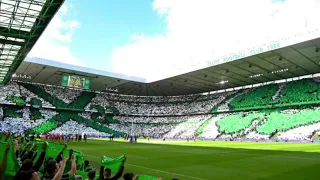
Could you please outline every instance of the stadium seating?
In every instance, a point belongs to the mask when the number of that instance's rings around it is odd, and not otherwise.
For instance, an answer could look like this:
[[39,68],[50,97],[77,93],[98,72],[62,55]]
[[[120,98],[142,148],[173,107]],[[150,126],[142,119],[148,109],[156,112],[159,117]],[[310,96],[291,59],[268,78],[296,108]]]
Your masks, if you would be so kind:
[[272,84],[270,85],[264,86],[254,89],[253,89],[249,92],[245,94],[238,96],[231,101],[230,104],[232,107],[236,108],[251,107],[268,105],[273,103],[272,97],[274,96],[277,91],[278,86],[276,84]]
[[36,120],[44,118],[42,116],[42,115],[38,109],[33,109],[32,107],[31,112],[30,119],[32,120]]
[[219,128],[217,124],[217,121],[225,117],[228,114],[218,114],[213,116],[204,122],[197,131],[197,137],[202,138],[214,139],[222,133],[219,132]]
[[320,110],[318,109],[302,109],[302,110],[292,113],[282,113],[279,111],[275,111],[271,112],[268,118],[268,121],[258,128],[257,127],[257,132],[261,133],[262,134],[269,134],[276,132],[282,131],[286,131],[293,128],[304,125],[307,125],[316,122],[320,121]]
[[84,109],[87,105],[96,95],[95,93],[85,91],[81,93],[78,97],[79,98],[77,98],[69,104],[68,103],[68,108],[77,109]]
[[[69,126],[82,127],[96,134],[113,134],[118,135],[129,134],[139,136],[146,136],[176,138],[190,138],[194,136],[211,139],[220,138],[231,138],[244,137],[258,139],[268,139],[276,133],[281,138],[309,139],[314,132],[320,131],[317,118],[319,111],[316,106],[319,102],[319,82],[309,79],[279,84],[275,84],[249,89],[213,94],[170,97],[149,97],[127,96],[105,93],[99,93],[56,87],[23,83],[11,82],[6,86],[0,89],[0,101],[2,105],[4,120],[1,124],[1,131],[13,131],[19,133],[30,130],[37,133],[65,133]],[[300,129],[307,129],[308,133],[300,133]],[[211,119],[209,112],[217,113]],[[309,102],[309,106],[301,106]],[[77,127],[72,130],[77,133]],[[17,128],[14,126],[22,126]]]
[[230,115],[218,121],[217,124],[219,127],[219,131],[227,134],[232,133],[236,133],[250,126],[253,120],[257,120],[260,121],[264,117],[264,113],[262,112],[253,112],[251,113],[239,113]]
[[52,96],[57,97],[57,98],[62,100],[64,103],[68,104],[70,103],[80,95],[82,91],[78,90],[69,89],[61,87],[54,87],[54,88],[51,86],[42,86],[43,89]]
[[89,136],[93,136],[97,137],[102,136],[107,136],[111,135],[103,132],[101,132],[90,127],[86,127],[86,126],[75,121],[69,120],[71,121],[68,121],[61,126],[49,132],[48,134],[61,134],[59,135],[71,134],[75,135],[76,134],[85,134]]
[[31,84],[24,83],[20,83],[18,84],[22,86],[31,92],[38,95],[40,97],[47,101],[51,104],[56,107],[65,107],[68,105],[61,100],[52,96],[43,89],[40,86]]
[[313,81],[315,80],[309,79],[303,79],[305,80],[295,81],[291,82],[287,84],[283,90],[282,89],[281,96],[282,96],[280,100],[281,103],[285,103],[302,102],[315,101],[319,101],[320,99],[320,83]]
[[55,120],[51,119],[49,120],[48,120],[45,122],[34,128],[33,129],[32,133],[33,132],[39,134],[45,134],[57,128],[58,127],[58,123]]

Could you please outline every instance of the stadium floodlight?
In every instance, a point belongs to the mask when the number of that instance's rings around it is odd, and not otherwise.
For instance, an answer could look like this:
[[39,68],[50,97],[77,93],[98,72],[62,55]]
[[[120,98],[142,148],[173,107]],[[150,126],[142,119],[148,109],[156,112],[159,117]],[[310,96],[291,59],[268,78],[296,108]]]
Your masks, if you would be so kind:
[[32,79],[32,77],[28,75],[22,74],[18,74],[14,73],[12,76],[12,78],[16,78],[25,79]]
[[271,72],[271,74],[280,73],[285,72],[289,70],[288,68],[284,69],[281,69],[274,71]]
[[225,81],[223,80],[215,84],[222,84],[222,85],[229,82],[228,81],[228,80]]
[[249,78],[255,78],[265,75],[263,74],[256,74],[249,76]]

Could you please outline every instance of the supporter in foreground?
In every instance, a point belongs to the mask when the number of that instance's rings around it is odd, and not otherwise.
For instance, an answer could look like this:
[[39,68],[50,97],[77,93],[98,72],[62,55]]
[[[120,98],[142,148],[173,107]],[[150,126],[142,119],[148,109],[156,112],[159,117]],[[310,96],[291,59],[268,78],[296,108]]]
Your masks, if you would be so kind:
[[94,166],[90,164],[91,163],[87,160],[85,160],[84,163],[84,168],[85,172],[88,172],[94,169]]
[[[72,154],[70,158],[71,162],[71,170],[67,173],[63,174],[64,169],[67,159],[62,159],[62,161],[60,163],[60,167],[59,169],[59,165],[56,160],[49,160],[46,164],[46,173],[43,178],[43,180],[51,180],[58,178],[57,179],[60,180],[68,180],[73,176],[75,175],[76,171],[76,164],[75,159],[73,155]],[[61,168],[62,169],[62,173],[61,170]],[[56,177],[61,177],[59,178]],[[63,170],[62,168],[63,167]]]
[[43,163],[45,158],[47,148],[47,144],[45,141],[42,145],[42,151],[38,159],[35,164],[34,166],[33,164],[33,160],[36,155],[37,154],[33,152],[33,150],[35,143],[34,144],[30,151],[26,154],[28,155],[23,155],[22,160],[23,160],[22,165],[16,174],[16,175],[13,180],[17,180],[24,179],[24,177],[28,177],[31,176],[33,180],[35,178],[36,180],[39,175],[38,176],[37,170],[38,172]]
[[20,176],[19,180],[40,180],[40,177],[38,173],[32,169],[30,169],[30,170],[22,172],[21,174],[21,178]]
[[126,180],[137,180],[139,177],[140,176],[136,174],[129,172],[131,173],[126,173],[123,175],[123,179]]
[[95,170],[90,170],[88,173],[88,180],[95,180],[96,172]]
[[[46,180],[69,180],[71,176],[73,176],[75,172],[71,175],[71,173],[63,174],[67,160],[67,159],[63,158],[61,162],[60,160],[60,164],[58,165],[55,160],[50,160],[47,164],[47,170],[48,176],[45,176],[41,179]],[[72,166],[73,167],[75,161],[73,159]],[[73,171],[73,168],[70,170]]]

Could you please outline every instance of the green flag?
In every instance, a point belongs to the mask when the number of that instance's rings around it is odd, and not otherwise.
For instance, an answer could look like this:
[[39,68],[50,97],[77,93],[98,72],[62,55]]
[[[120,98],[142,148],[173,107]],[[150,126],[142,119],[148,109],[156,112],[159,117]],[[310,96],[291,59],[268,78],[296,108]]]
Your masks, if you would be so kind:
[[37,152],[36,156],[34,160],[34,162],[38,162],[37,161],[39,158],[42,152],[42,147],[44,142],[36,142],[36,147],[35,151]]
[[64,171],[64,173],[68,173],[71,169],[72,165],[72,163],[69,159],[66,163]]
[[84,166],[84,160],[85,162],[84,155],[80,152],[78,151],[74,151],[74,155],[76,158],[76,164],[80,164],[81,166],[82,169]]
[[123,155],[118,157],[113,159],[113,158],[108,157],[104,156],[101,157],[101,165],[105,167],[106,168],[110,168],[112,173],[117,173],[122,165],[126,158],[126,155]]
[[[7,164],[5,174],[5,178],[3,179],[10,179],[10,177],[14,177],[19,168],[16,156],[15,155],[14,148],[12,144],[9,140],[10,147],[7,156]],[[0,155],[0,162],[3,159],[4,155],[4,151],[6,148],[6,143],[1,141],[0,144],[0,150],[1,148]]]
[[[36,144],[36,148],[37,154],[35,160],[34,158],[34,163],[38,160],[43,150],[42,148],[43,144],[43,143],[47,143],[46,152],[46,157],[44,158],[48,159],[49,158],[56,159],[56,158],[59,154],[63,148],[65,144],[60,143],[50,142],[51,143],[44,141],[37,141]],[[44,168],[44,165],[43,163],[40,170],[41,172]]]
[[76,175],[78,175],[82,177],[84,179],[88,179],[88,173],[83,171],[77,171]]
[[66,144],[60,143],[59,143],[52,142],[48,143],[46,154],[46,157],[50,157],[54,159],[56,159],[56,158],[59,154],[65,145]]
[[160,178],[157,177],[145,175],[139,175],[139,176],[138,180],[157,180]]
[[[74,150],[73,151],[73,155],[76,161],[77,166],[78,164],[80,165],[80,169],[78,170],[83,170],[84,164],[84,156],[81,152]],[[66,166],[64,172],[65,173],[69,172],[70,171],[72,166],[72,162],[71,161],[67,161]],[[70,153],[70,149],[69,151],[66,152]],[[68,158],[70,155],[71,154],[68,154]]]

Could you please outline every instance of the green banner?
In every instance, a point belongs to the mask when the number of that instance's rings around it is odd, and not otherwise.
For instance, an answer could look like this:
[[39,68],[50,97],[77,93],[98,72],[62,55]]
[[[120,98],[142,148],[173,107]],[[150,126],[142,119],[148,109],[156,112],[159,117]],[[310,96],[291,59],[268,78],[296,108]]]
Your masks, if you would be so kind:
[[89,89],[90,87],[90,79],[86,78],[85,79],[83,87],[85,89]]
[[[15,176],[16,172],[17,172],[19,167],[18,164],[15,154],[14,149],[14,147],[12,143],[8,143],[10,144],[9,150],[7,156],[7,164],[6,168],[5,175],[4,179],[10,179],[10,178]],[[0,155],[0,160],[2,160],[5,154],[4,153],[5,148],[6,150],[6,145],[7,143],[1,141],[0,144],[0,150],[1,148]],[[12,140],[8,140],[8,142],[12,142]]]
[[118,157],[113,159],[113,158],[108,157],[104,156],[101,157],[101,165],[102,165],[106,168],[110,168],[112,173],[117,173],[122,165],[126,158],[126,155],[123,155]]
[[61,85],[64,86],[68,86],[68,83],[69,75],[65,74],[64,73],[62,77],[62,81]]

